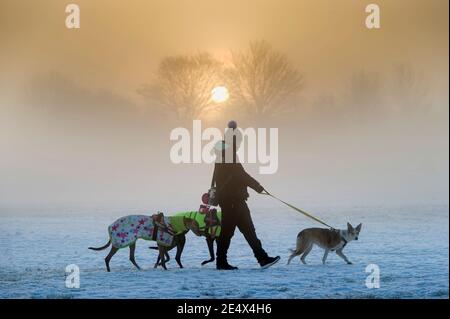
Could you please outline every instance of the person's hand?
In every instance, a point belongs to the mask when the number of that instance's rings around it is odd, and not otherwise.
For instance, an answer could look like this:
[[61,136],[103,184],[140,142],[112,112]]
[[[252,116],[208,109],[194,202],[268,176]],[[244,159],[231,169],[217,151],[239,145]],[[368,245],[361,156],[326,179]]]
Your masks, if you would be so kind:
[[263,187],[260,185],[257,186],[259,187],[255,190],[259,193],[261,193],[265,190],[264,187]]

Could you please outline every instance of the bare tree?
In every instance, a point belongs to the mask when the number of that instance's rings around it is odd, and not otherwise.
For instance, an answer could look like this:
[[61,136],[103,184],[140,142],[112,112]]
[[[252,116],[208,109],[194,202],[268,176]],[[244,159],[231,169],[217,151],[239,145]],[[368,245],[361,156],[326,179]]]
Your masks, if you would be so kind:
[[354,117],[367,117],[378,116],[386,112],[381,83],[378,73],[370,73],[363,70],[354,73],[351,77],[349,83],[349,89],[346,104],[347,102],[347,109],[351,110],[350,115]]
[[137,91],[142,95],[149,98],[163,106],[164,108],[175,112],[180,119],[185,119],[189,120],[198,118],[202,113],[215,106],[214,102],[211,99],[211,91],[217,83],[221,70],[221,64],[208,53],[199,53],[192,56],[182,55],[164,58],[161,62],[156,73],[156,80],[151,84],[144,85]]
[[303,85],[303,78],[294,66],[293,66],[285,55],[273,49],[271,45],[265,41],[251,42],[248,49],[240,52],[232,52],[231,65],[224,73],[231,95],[237,103],[250,108],[250,110],[259,115],[271,115],[287,107],[286,102],[287,99],[300,91]]
[[429,108],[429,102],[426,81],[424,81],[422,74],[418,72],[410,64],[399,64],[394,67],[393,77],[389,92],[393,102],[394,111],[412,114],[417,111],[423,111]]

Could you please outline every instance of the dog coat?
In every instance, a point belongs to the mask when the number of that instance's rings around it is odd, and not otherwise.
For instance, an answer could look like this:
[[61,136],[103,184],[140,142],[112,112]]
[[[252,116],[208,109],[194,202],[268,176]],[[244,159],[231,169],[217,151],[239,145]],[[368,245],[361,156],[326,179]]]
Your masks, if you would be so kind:
[[112,224],[108,228],[112,246],[119,248],[123,248],[131,245],[135,243],[137,239],[152,240],[156,240],[158,244],[168,246],[172,245],[174,233],[170,224],[169,217],[164,216],[162,221],[159,222],[167,227],[166,228],[160,227],[156,227],[155,222],[152,216],[140,215],[128,215],[130,216],[121,217]]
[[[209,235],[214,237],[218,237],[220,235],[221,231],[221,225],[222,215],[221,211],[216,212],[216,215],[218,220],[218,224],[210,227],[209,228],[206,222],[206,220],[208,215],[205,213],[198,211],[191,211],[187,212],[183,212],[177,213],[173,216],[169,217],[170,218],[175,218],[184,217],[188,218],[193,219],[198,223],[200,231],[205,232]],[[175,223],[172,224],[175,225]]]
[[[158,221],[165,227],[156,227],[154,217],[143,215],[131,215],[120,218],[108,227],[110,237],[112,246],[120,249],[127,247],[135,243],[137,239],[154,240],[159,244],[165,246],[172,246],[173,242],[174,236],[189,231],[184,224],[184,217],[196,220],[201,230],[206,230],[205,219],[206,215],[195,211],[190,212],[181,212],[169,217],[164,216],[162,221]],[[221,227],[219,225],[206,229],[210,235],[220,236]],[[219,224],[221,220],[221,212],[218,212]]]

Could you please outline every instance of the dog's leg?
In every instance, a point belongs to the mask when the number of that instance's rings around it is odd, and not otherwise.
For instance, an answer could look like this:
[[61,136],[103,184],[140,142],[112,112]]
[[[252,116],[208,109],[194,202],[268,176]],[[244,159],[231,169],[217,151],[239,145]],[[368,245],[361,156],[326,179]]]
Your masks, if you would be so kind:
[[[158,254],[157,261],[155,265],[154,266],[155,268],[160,265],[161,265],[160,261],[159,252]],[[168,252],[167,251],[165,255],[166,259],[166,262],[170,261],[170,256]],[[154,249],[158,250],[158,247],[149,247],[150,249]]]
[[[158,266],[162,265],[159,253],[158,252],[157,263],[155,265],[155,269]],[[165,260],[166,264],[170,259],[170,256],[167,250],[165,253]]]
[[303,254],[300,259],[303,264],[307,264],[305,260],[305,259],[312,249],[313,248],[313,244],[310,244],[305,250]]
[[135,253],[136,243],[133,243],[133,244],[129,246],[130,251],[129,258],[132,264],[139,270],[141,269],[138,265],[135,260]]
[[163,269],[167,270],[167,268],[165,264],[165,254],[167,251],[165,248],[165,247],[158,245],[159,249],[159,255],[161,260],[161,264],[163,268]]
[[337,249],[336,252],[336,254],[342,258],[347,264],[352,264],[348,259],[343,253],[342,249]]
[[110,268],[109,265],[110,261],[113,256],[119,249],[113,246],[112,246],[110,251],[108,255],[106,256],[105,261],[106,267],[108,272],[110,272]]
[[292,252],[288,259],[287,265],[289,265],[292,259],[296,256],[297,256],[296,251],[292,251]]
[[154,264],[154,268],[156,268],[161,264],[160,259],[161,261],[161,257],[159,252],[158,250],[158,255],[156,263]]
[[291,261],[293,258],[302,254],[304,250],[300,249],[295,250],[291,249],[290,248],[291,254],[288,259],[287,265],[289,265]]
[[215,260],[214,251],[214,243],[215,239],[210,237],[211,236],[207,236],[206,239],[207,244],[210,256],[210,259],[208,260],[203,261],[201,264],[202,266],[206,264],[214,261]]
[[296,250],[290,249],[291,253],[288,260],[287,265],[289,265],[292,259],[297,256],[301,255],[306,249],[307,248],[304,242],[300,240],[297,242],[297,246]]
[[306,252],[307,245],[306,240],[300,235],[297,237],[296,248],[294,251],[292,248],[291,253],[287,263],[289,265],[292,259],[297,256],[301,255],[305,250]]
[[181,262],[181,257],[185,244],[186,239],[185,235],[180,235],[179,239],[178,239],[176,256],[175,259],[178,264],[180,268],[183,268],[183,266]]
[[322,259],[323,264],[325,264],[329,251],[328,249],[325,249],[325,252]]

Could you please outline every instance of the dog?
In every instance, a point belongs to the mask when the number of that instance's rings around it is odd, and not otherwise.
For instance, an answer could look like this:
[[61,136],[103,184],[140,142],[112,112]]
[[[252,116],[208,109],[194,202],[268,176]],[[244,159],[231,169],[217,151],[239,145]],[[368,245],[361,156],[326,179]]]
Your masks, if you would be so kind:
[[[121,248],[129,247],[130,251],[129,258],[131,262],[137,269],[141,269],[135,261],[135,252],[136,242],[138,239],[151,240],[156,240],[162,267],[167,270],[164,257],[171,248],[177,247],[177,252],[176,259],[180,267],[183,268],[181,261],[181,256],[185,243],[185,234],[191,229],[196,235],[200,236],[199,224],[194,219],[183,216],[178,216],[178,222],[178,227],[181,223],[182,231],[174,233],[171,224],[171,217],[165,217],[160,213],[152,216],[138,215],[131,215],[120,218],[108,227],[109,239],[108,243],[101,247],[89,247],[89,249],[96,251],[100,251],[105,249],[111,245],[111,249],[105,260],[106,268],[109,273],[110,269],[109,263],[111,259],[117,252]],[[160,264],[157,261],[155,268]]]
[[[215,208],[207,204],[209,196],[207,193],[202,195],[202,200],[203,204],[199,208],[198,212],[186,212],[189,216],[193,216],[195,220],[196,220],[204,226],[199,229],[200,233],[196,235],[205,236],[208,248],[210,259],[204,260],[201,264],[202,266],[208,263],[215,261],[214,248],[214,242],[220,234],[221,228],[221,212],[217,212]],[[156,262],[155,267],[162,264],[162,259],[159,254]],[[170,258],[169,254],[166,252],[163,257],[165,262],[169,262]],[[160,249],[157,247],[148,247],[151,249]],[[177,257],[180,251],[177,248]],[[178,260],[177,261],[181,268],[183,268]],[[181,241],[186,239],[180,238]]]
[[312,228],[305,229],[300,232],[297,237],[296,250],[290,250],[292,254],[290,256],[287,264],[289,264],[294,257],[302,255],[300,259],[304,265],[306,263],[305,259],[312,249],[314,245],[316,245],[326,250],[322,259],[322,263],[325,264],[329,251],[336,251],[336,254],[344,260],[348,264],[352,264],[342,252],[347,243],[353,240],[358,240],[359,234],[361,230],[362,224],[360,224],[355,228],[349,223],[347,223],[347,230]]

